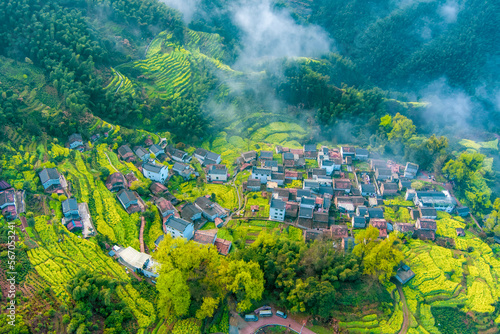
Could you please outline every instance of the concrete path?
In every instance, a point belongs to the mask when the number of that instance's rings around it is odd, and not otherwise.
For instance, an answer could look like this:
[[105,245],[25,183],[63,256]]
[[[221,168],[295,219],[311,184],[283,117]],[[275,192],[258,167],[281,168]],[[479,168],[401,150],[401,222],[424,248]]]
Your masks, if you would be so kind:
[[399,334],[406,334],[408,330],[409,324],[409,311],[407,306],[405,297],[402,289],[402,285],[398,282],[395,282],[396,285],[399,293],[401,302],[403,307],[403,311],[404,317],[402,326],[400,331]]

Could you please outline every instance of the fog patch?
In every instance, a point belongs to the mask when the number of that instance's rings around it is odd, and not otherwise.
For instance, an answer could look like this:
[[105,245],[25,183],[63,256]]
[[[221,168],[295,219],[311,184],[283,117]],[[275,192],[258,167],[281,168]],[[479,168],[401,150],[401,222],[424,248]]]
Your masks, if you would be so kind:
[[193,17],[193,16],[197,10],[201,0],[159,0],[164,3],[168,6],[178,10],[179,11],[183,14],[183,20],[186,24],[190,23]]
[[251,62],[258,60],[287,57],[314,57],[329,52],[332,42],[325,30],[316,25],[300,25],[296,23],[287,10],[275,10],[269,0],[246,0],[231,8],[233,15],[233,23],[241,29],[242,35],[242,50],[238,65],[246,65]]
[[448,0],[447,2],[438,8],[438,13],[443,20],[447,23],[452,23],[456,22],[458,14],[460,10],[459,5],[455,0]]

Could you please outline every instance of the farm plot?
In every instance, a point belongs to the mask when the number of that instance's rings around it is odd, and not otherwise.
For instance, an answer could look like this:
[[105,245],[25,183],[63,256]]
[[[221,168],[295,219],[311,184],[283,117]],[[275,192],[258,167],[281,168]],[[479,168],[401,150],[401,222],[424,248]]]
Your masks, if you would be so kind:
[[115,92],[127,93],[132,95],[133,96],[137,95],[136,94],[136,87],[129,78],[118,71],[112,68],[111,68],[113,76],[112,80],[110,82],[105,88]]
[[439,212],[437,223],[437,235],[455,239],[456,250],[440,247],[434,244],[413,239],[404,249],[406,260],[415,273],[415,277],[404,287],[404,292],[410,312],[415,318],[417,323],[410,332],[418,333],[422,328],[431,333],[439,333],[438,329],[430,309],[432,307],[451,307],[457,312],[461,311],[479,315],[486,320],[484,329],[490,328],[498,315],[494,305],[500,300],[500,262],[495,257],[490,247],[470,232],[466,231],[466,237],[457,237],[455,228],[464,228],[465,224],[462,218]]
[[192,75],[188,52],[184,50],[179,51],[174,51],[168,54],[159,54],[155,55],[150,58],[123,65],[119,67],[120,71],[127,75],[139,77],[138,81],[146,87],[149,96],[157,97],[163,99],[174,99],[185,93],[190,85]]

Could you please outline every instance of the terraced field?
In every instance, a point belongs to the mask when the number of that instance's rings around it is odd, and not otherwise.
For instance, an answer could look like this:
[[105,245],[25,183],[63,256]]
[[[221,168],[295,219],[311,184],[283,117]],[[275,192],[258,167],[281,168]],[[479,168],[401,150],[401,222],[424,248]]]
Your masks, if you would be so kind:
[[112,68],[111,69],[113,73],[113,78],[106,88],[114,91],[117,92],[119,91],[123,93],[128,93],[134,96],[136,95],[136,86],[132,83],[130,79],[122,74],[118,71]]
[[187,49],[192,52],[197,51],[213,59],[222,60],[224,56],[224,49],[222,39],[219,34],[214,34],[203,32],[188,30],[186,34],[186,38],[185,43]]
[[168,54],[157,54],[149,58],[120,66],[119,70],[132,79],[135,73],[136,79],[133,79],[137,84],[146,88],[148,96],[156,97],[164,99],[175,99],[182,95],[187,89],[191,82],[192,75],[191,66],[187,51],[179,50],[181,51],[174,51]]
[[494,322],[499,317],[499,310],[495,311],[494,304],[500,300],[500,262],[494,255],[490,247],[474,235],[467,231],[465,237],[457,237],[455,229],[466,227],[463,219],[440,212],[437,222],[437,235],[454,239],[456,250],[448,249],[429,243],[413,239],[404,249],[406,260],[416,275],[403,289],[407,302],[408,307],[415,321],[411,322],[411,327],[409,333],[439,333],[439,329],[431,312],[431,307],[452,307],[465,313],[471,312],[484,318],[485,325],[478,329],[486,330],[495,327]]

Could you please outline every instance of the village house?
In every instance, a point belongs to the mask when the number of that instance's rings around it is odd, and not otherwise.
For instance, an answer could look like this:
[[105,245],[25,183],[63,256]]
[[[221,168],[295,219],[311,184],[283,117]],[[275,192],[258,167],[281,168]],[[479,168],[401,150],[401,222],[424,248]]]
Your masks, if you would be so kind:
[[350,235],[349,234],[348,227],[344,225],[332,225],[330,228],[331,237],[335,239],[346,238]]
[[308,242],[327,237],[331,235],[331,231],[326,229],[320,229],[318,228],[312,229],[313,228],[304,230],[303,235],[305,243],[306,242]]
[[226,165],[220,164],[214,164],[216,165],[211,165],[208,167],[206,175],[207,175],[207,181],[210,182],[226,182],[228,178],[228,171]]
[[285,180],[299,180],[299,173],[296,171],[292,171],[286,170],[285,173]]
[[[0,192],[0,210],[1,210],[4,217],[8,220],[12,220],[17,218],[17,209],[15,199],[15,191],[12,189],[8,189],[10,188],[10,184],[8,188]],[[7,184],[4,180],[4,186],[9,184]]]
[[285,202],[282,201],[278,199],[272,198],[270,204],[269,220],[281,221],[284,221],[285,215]]
[[214,245],[217,238],[217,229],[212,229],[210,230],[198,230],[194,232],[193,238],[192,240],[203,245]]
[[369,219],[383,219],[384,217],[384,212],[382,208],[367,208],[367,215]]
[[416,220],[419,218],[420,218],[420,213],[418,209],[410,209],[410,215],[411,219]]
[[121,159],[127,162],[131,162],[131,161],[135,160],[135,158],[134,154],[128,145],[123,145],[118,148],[118,154]]
[[369,151],[367,149],[359,148],[355,148],[355,159],[358,160],[364,161],[368,160]]
[[150,153],[144,148],[140,146],[136,147],[134,149],[135,154],[139,157],[140,161],[141,160],[144,162],[148,161],[150,158]]
[[81,221],[77,200],[74,198],[69,198],[61,203],[62,207],[62,211],[66,226],[70,232],[74,229],[83,229],[83,225]]
[[329,226],[329,216],[328,212],[322,211],[314,211],[313,214],[313,227],[320,228],[328,228]]
[[138,195],[133,191],[125,189],[121,190],[117,192],[117,197],[119,201],[127,212],[128,213],[130,214],[141,211],[141,209],[138,203]]
[[164,229],[164,233],[170,234],[173,238],[182,237],[188,240],[192,239],[194,232],[194,224],[183,219],[174,216],[170,216],[170,217],[163,225]]
[[284,173],[272,172],[271,174],[270,181],[272,182],[276,182],[278,186],[283,186],[285,182],[285,175]]
[[244,163],[251,163],[251,162],[256,160],[257,158],[257,152],[253,150],[251,151],[249,151],[241,153],[241,157]]
[[259,168],[254,166],[253,168],[252,166],[252,173],[251,178],[254,179],[259,179],[262,185],[263,184],[264,184],[271,179],[271,175],[272,171],[271,169]]
[[294,154],[290,152],[287,152],[282,154],[283,163],[285,167],[294,167],[295,165],[295,163]]
[[255,192],[260,191],[261,187],[261,181],[262,180],[258,179],[249,178],[246,185],[246,190],[248,191]]
[[352,219],[352,225],[353,229],[362,229],[366,228],[366,220],[364,216],[353,216]]
[[262,160],[273,160],[273,153],[272,151],[268,151],[262,150],[264,151],[260,151],[259,155],[259,159]]
[[195,200],[195,206],[199,208],[202,212],[202,215],[208,220],[213,222],[217,218],[223,218],[227,216],[227,210],[223,208],[217,203],[212,202],[210,199],[205,196],[201,196]]
[[382,182],[380,186],[381,195],[384,196],[384,197],[397,195],[398,190],[398,186],[396,183],[388,182]]
[[307,144],[303,146],[304,157],[305,159],[314,160],[316,160],[318,155],[318,152],[315,144]]
[[212,164],[220,164],[221,160],[221,156],[220,155],[201,148],[199,148],[195,150],[194,154],[193,154],[195,158],[199,160],[200,163],[204,166],[206,166]]
[[142,274],[147,277],[154,278],[158,277],[157,271],[159,266],[160,265],[153,260],[151,255],[144,253],[138,251],[131,247],[123,248],[117,246],[113,246],[113,250],[115,251],[118,257],[118,261],[135,272]]
[[196,206],[192,203],[186,203],[181,209],[181,216],[184,220],[185,219],[194,223],[202,218],[202,211]]
[[184,180],[188,180],[191,179],[192,175],[194,176],[198,176],[199,174],[191,167],[187,164],[179,162],[175,162],[172,168],[172,171],[183,178]]
[[390,180],[392,173],[391,169],[387,168],[379,167],[377,167],[375,172],[375,176],[378,181]]
[[333,190],[336,191],[342,191],[346,194],[349,194],[351,191],[351,181],[348,179],[334,179],[333,184]]
[[368,208],[366,206],[362,205],[356,208],[356,214],[357,216],[361,216],[363,217],[368,216]]
[[435,208],[431,207],[419,207],[419,218],[428,219],[436,219],[437,217],[437,211]]
[[183,163],[188,163],[191,161],[192,157],[190,156],[185,152],[181,150],[176,148],[172,145],[168,145],[166,148],[166,152],[173,161]]
[[339,197],[335,197],[335,204],[337,208],[338,209],[342,212],[347,213],[354,213],[357,207],[364,204],[365,200],[364,197],[360,196],[337,196]]
[[309,190],[315,193],[319,193],[320,187],[320,182],[316,180],[307,179],[303,181],[303,189],[308,190]]
[[51,191],[60,188],[61,186],[60,176],[56,168],[44,168],[39,174],[39,175],[42,185],[46,191]]
[[408,180],[400,179],[399,182],[399,188],[400,190],[404,190],[411,189],[412,187],[412,182]]
[[231,249],[232,243],[231,241],[219,238],[216,238],[214,245],[217,249],[220,254],[226,256],[228,255]]
[[351,157],[349,158],[354,159],[355,158],[356,150],[354,147],[350,147],[342,146],[340,150],[341,155],[343,160],[347,159],[345,158],[347,157]]
[[157,182],[153,182],[149,189],[153,194],[157,195],[165,193],[168,190],[165,185],[162,184]]
[[162,183],[164,183],[168,177],[168,167],[164,165],[146,162],[142,166],[142,170],[144,177],[148,178],[148,179]]
[[399,232],[407,234],[405,233],[413,234],[415,230],[415,225],[414,225],[410,223],[397,223],[394,225],[394,229]]
[[371,197],[376,196],[377,193],[376,188],[374,184],[361,184],[359,185],[359,189],[360,191],[362,196],[369,196]]
[[370,226],[377,228],[379,231],[379,238],[386,238],[387,236],[387,223],[385,219],[370,219]]
[[155,204],[157,207],[161,216],[164,218],[169,216],[170,215],[174,215],[175,211],[175,209],[172,203],[164,198],[160,197],[155,200]]
[[70,150],[71,149],[76,149],[82,152],[84,151],[84,145],[83,140],[81,134],[75,133],[71,135],[70,134],[68,142]]
[[326,175],[331,176],[334,172],[335,171],[340,171],[341,167],[341,161],[329,160],[323,160],[319,165],[320,167],[326,171]]
[[294,219],[298,217],[299,205],[298,203],[290,201],[287,201],[285,207],[285,217],[286,217]]
[[145,139],[144,144],[144,145],[148,147],[153,145],[154,144],[152,138],[151,140],[151,136],[149,136]]
[[277,172],[281,169],[283,170],[282,165],[279,169],[279,165],[277,161],[273,160],[262,160],[261,165],[262,168],[270,169],[275,172]]
[[466,233],[465,235],[465,230],[462,228],[456,228],[456,232],[457,236],[461,237],[465,237]]
[[461,217],[468,217],[470,214],[470,209],[468,207],[464,206],[456,208],[456,214]]
[[370,168],[374,171],[378,168],[387,168],[387,162],[386,160],[378,159],[371,159],[370,162]]
[[436,221],[432,219],[429,219],[419,218],[416,223],[415,226],[416,229],[423,230],[431,230],[436,231],[437,227]]
[[114,192],[118,191],[122,189],[127,188],[128,185],[126,180],[122,173],[118,172],[109,175],[106,181],[106,187],[109,191]]
[[[432,207],[440,211],[444,211],[448,213],[452,213],[455,207],[455,200],[451,196],[448,191],[416,191],[414,194],[413,200],[416,206],[423,207]],[[407,193],[408,196],[409,189]]]
[[155,158],[158,158],[159,155],[164,154],[165,154],[165,151],[159,146],[155,144],[149,147],[149,152],[155,156]]
[[407,163],[404,172],[404,177],[407,178],[411,179],[415,178],[418,172],[419,167],[420,166],[414,163],[408,162]]
[[395,277],[403,286],[405,284],[409,281],[415,276],[415,274],[410,268],[410,267],[403,263],[402,262],[400,266],[397,270]]

